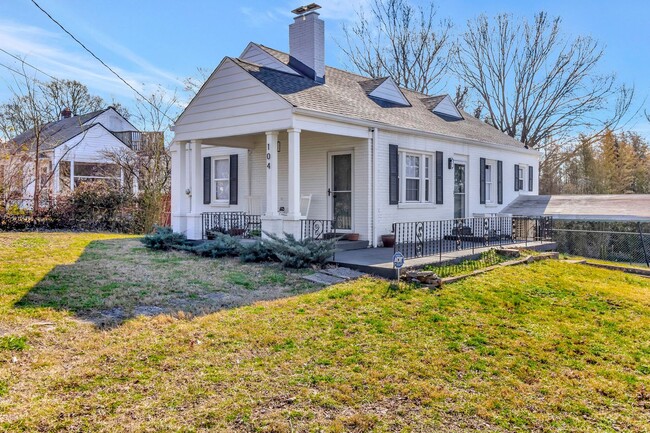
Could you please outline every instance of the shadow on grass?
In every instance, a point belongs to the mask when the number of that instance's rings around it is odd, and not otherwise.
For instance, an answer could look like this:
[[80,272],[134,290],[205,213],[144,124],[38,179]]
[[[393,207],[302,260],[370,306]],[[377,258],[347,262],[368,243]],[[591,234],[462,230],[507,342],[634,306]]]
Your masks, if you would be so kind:
[[85,249],[75,263],[57,266],[16,303],[14,307],[23,309],[46,308],[70,312],[82,320],[89,321],[102,328],[118,326],[126,320],[138,316],[152,316],[160,314],[182,314],[188,316],[208,314],[219,310],[247,305],[260,300],[270,300],[313,291],[318,288],[302,279],[303,272],[290,272],[282,269],[276,264],[241,264],[236,258],[206,259],[184,252],[171,252],[151,251],[144,248],[138,239],[115,239],[111,240],[92,241]]

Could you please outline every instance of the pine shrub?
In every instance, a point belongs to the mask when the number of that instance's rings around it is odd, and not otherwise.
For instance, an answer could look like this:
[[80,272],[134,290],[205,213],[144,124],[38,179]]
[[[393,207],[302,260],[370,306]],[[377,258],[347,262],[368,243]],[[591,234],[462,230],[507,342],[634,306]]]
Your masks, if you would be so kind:
[[304,268],[312,266],[321,266],[325,264],[330,257],[334,254],[336,246],[336,238],[325,240],[317,240],[310,238],[301,240],[297,240],[293,235],[285,233],[283,238],[273,234],[265,233],[269,237],[265,241],[268,249],[274,254],[284,267],[293,268]]
[[275,255],[265,240],[246,243],[242,243],[239,249],[239,254],[241,262],[261,262],[275,260]]
[[155,227],[154,232],[146,235],[140,241],[149,249],[166,251],[172,249],[180,249],[187,245],[187,240],[185,235],[181,233],[176,233],[169,227]]
[[234,256],[238,255],[239,245],[239,241],[231,236],[219,233],[215,235],[213,240],[207,241],[192,247],[184,248],[200,256],[205,257],[215,258],[229,256]]

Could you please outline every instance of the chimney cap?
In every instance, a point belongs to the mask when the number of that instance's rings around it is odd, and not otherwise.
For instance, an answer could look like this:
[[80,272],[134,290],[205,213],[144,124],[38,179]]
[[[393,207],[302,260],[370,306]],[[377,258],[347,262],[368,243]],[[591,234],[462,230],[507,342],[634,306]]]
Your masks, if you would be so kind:
[[311,4],[299,7],[291,11],[293,13],[297,15],[301,15],[311,11],[316,10],[321,8],[321,6],[315,3],[311,3]]

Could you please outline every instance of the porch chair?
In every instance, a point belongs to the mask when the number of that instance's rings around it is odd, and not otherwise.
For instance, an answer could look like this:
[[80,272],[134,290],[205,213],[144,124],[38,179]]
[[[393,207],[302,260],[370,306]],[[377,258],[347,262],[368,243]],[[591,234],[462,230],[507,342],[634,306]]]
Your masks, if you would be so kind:
[[305,217],[308,218],[312,198],[312,194],[308,194],[310,195],[305,195],[301,196],[300,203],[300,214]]

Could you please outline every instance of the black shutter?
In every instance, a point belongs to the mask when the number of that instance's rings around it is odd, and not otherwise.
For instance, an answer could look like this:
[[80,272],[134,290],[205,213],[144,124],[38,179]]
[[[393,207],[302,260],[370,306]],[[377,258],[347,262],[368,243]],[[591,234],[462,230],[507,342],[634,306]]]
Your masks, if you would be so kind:
[[514,166],[514,189],[515,191],[519,191],[519,166],[520,165],[516,164]]
[[211,173],[212,157],[204,157],[203,160],[203,204],[210,204],[212,200],[211,191]]
[[481,158],[480,161],[479,168],[481,171],[479,178],[481,183],[480,186],[480,204],[485,204],[485,158]]
[[395,205],[399,203],[399,161],[398,146],[393,144],[389,144],[389,205]]
[[230,155],[230,177],[229,181],[230,185],[230,199],[229,204],[234,205],[238,205],[238,155]]
[[534,167],[530,166],[528,168],[528,191],[533,191],[533,168]]
[[443,204],[443,174],[444,176],[443,167],[443,153],[438,151],[436,153],[436,204]]
[[503,204],[503,165],[502,161],[497,161],[497,192],[498,204]]

